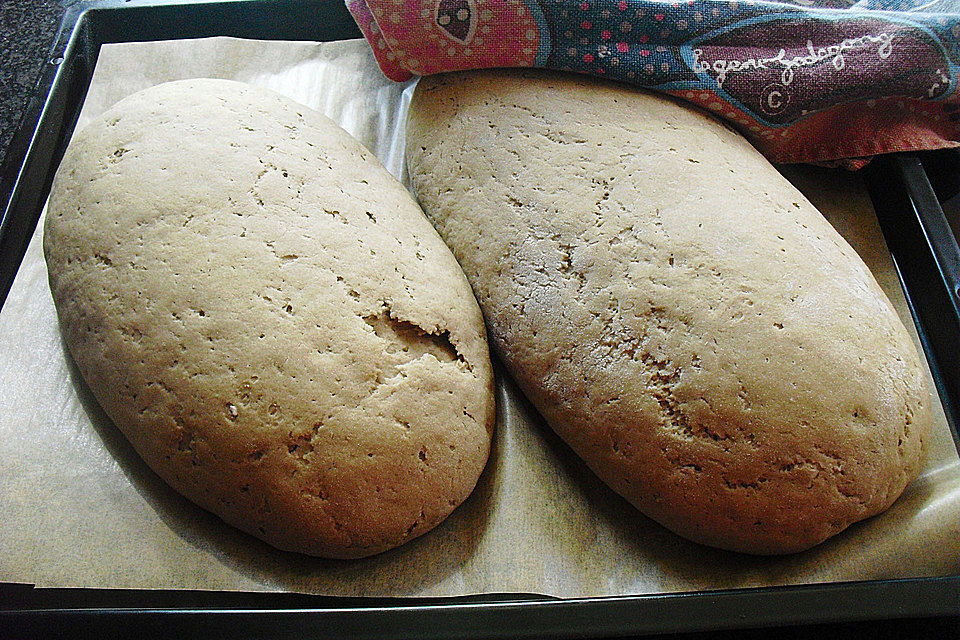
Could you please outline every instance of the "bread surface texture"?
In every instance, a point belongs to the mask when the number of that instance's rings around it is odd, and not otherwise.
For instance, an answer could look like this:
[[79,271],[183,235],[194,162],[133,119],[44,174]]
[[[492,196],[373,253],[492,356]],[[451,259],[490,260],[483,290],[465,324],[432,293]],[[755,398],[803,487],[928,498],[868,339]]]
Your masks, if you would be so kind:
[[217,80],[189,80],[160,85],[126,98],[78,133],[66,153],[53,186],[43,237],[50,284],[65,340],[82,376],[104,409],[152,469],[180,493],[230,523],[284,550],[349,559],[381,552],[427,532],[447,517],[471,492],[487,460],[494,420],[493,379],[481,313],[462,271],[412,197],[365,148],[327,118],[280,95],[239,83]]
[[922,441],[931,427],[930,397],[921,363],[907,331],[864,263],[815,208],[740,135],[704,113],[662,96],[587,78],[529,71],[491,71],[422,78],[413,99],[407,133],[408,162],[416,196],[466,272],[486,317],[492,343],[524,391],[553,428],[602,480],[650,517],[691,540],[745,553],[774,554],[801,551],[890,506],[921,468]]

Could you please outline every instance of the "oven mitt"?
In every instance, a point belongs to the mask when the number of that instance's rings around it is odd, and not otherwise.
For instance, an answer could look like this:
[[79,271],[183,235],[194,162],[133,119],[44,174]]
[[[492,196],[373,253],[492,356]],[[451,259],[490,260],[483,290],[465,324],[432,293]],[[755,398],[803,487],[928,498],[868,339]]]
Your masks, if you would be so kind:
[[496,67],[538,67],[589,74],[666,92],[708,109],[747,136],[771,161],[833,163],[856,169],[877,154],[960,146],[957,85],[960,27],[960,0],[795,0],[787,2],[696,0],[673,2],[641,0],[347,0],[348,7],[372,47],[383,73],[395,80],[450,71]]

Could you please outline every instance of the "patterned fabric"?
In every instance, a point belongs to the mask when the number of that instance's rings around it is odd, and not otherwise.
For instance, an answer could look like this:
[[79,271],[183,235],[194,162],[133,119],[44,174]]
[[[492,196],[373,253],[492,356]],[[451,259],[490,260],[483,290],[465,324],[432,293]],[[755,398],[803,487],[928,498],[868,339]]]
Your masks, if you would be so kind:
[[960,56],[960,0],[784,0],[779,2],[700,0],[679,2],[643,0],[347,0],[351,12],[371,44],[384,74],[395,80],[448,71],[494,67],[537,67],[585,73],[667,92],[714,112],[746,135],[774,162],[838,162],[855,168],[877,153],[960,146],[957,85]]

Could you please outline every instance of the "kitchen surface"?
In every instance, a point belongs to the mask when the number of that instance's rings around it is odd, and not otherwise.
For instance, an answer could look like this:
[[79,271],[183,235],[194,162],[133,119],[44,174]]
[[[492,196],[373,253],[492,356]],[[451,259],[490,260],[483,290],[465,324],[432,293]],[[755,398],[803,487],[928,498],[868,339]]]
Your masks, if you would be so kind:
[[[0,97],[0,156],[5,157],[7,148],[20,122],[24,106],[32,94],[64,10],[72,1],[46,2],[31,0],[3,0],[0,6],[0,85],[4,89]],[[894,620],[865,623],[851,622],[842,624],[787,628],[777,630],[778,637],[797,638],[819,637],[840,638],[870,634],[879,638],[916,638],[960,636],[960,613],[958,616],[926,619]],[[721,638],[766,638],[772,633],[768,630],[755,630],[689,634],[668,637],[696,639]],[[17,628],[0,631],[3,636],[19,637]]]
[[0,100],[0,148],[5,152],[10,140],[20,121],[25,103],[32,92],[39,77],[41,66],[49,50],[66,6],[75,3],[70,0],[8,0],[0,4],[0,31],[2,38],[0,49],[0,86],[4,87]]

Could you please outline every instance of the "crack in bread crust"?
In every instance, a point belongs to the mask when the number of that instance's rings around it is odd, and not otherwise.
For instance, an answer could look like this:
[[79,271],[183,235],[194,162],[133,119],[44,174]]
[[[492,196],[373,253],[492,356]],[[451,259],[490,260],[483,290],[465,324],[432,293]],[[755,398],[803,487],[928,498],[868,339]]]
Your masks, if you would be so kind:
[[329,120],[271,92],[225,81],[195,80],[163,85],[129,97],[75,136],[55,180],[43,239],[50,281],[66,343],[101,405],[149,465],[178,491],[232,524],[284,549],[331,557],[360,557],[389,549],[433,528],[470,494],[487,460],[494,418],[493,378],[480,311],[459,266],[409,194],[362,146]]

